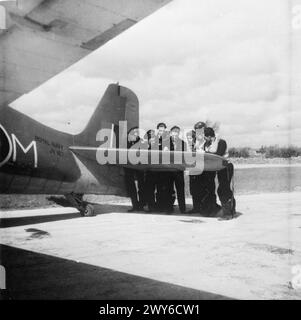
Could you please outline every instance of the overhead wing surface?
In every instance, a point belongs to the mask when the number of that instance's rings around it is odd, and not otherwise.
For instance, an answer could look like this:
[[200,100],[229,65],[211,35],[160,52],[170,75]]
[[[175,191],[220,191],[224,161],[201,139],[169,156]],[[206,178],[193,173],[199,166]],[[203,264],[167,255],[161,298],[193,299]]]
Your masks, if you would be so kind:
[[0,30],[0,105],[11,102],[24,94],[29,92],[63,70],[101,46],[161,7],[172,0],[17,0],[0,1],[0,9],[6,8],[6,29]]

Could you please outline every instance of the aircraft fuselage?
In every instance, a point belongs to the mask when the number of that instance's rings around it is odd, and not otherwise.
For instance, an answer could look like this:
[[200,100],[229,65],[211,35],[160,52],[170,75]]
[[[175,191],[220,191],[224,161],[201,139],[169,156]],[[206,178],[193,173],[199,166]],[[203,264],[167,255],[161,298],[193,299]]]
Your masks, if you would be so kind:
[[0,193],[41,194],[64,194],[72,192],[79,193],[85,193],[106,194],[110,193],[117,194],[122,193],[120,184],[121,180],[121,175],[120,168],[107,166],[100,166],[94,161],[80,159],[70,151],[69,147],[80,143],[78,136],[65,133],[52,129],[9,107],[0,107]]

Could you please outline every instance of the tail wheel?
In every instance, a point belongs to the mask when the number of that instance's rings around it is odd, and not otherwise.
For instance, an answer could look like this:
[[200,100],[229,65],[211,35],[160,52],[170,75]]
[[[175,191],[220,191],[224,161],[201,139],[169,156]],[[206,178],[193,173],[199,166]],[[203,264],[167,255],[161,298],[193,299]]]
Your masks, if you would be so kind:
[[82,213],[82,216],[87,217],[94,216],[94,209],[93,205],[89,204],[87,204],[83,209],[81,213]]

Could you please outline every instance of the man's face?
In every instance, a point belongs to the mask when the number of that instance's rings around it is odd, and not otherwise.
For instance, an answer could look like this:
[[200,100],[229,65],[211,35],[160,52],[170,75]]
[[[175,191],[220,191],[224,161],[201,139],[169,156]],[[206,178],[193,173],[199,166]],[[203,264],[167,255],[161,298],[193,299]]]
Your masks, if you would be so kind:
[[165,127],[164,126],[160,126],[158,129],[158,133],[161,137],[163,135],[165,131]]
[[136,141],[139,135],[139,131],[138,129],[134,129],[130,131],[129,136],[129,141]]
[[179,138],[179,130],[177,129],[173,130],[172,129],[171,134],[172,138],[175,139]]
[[207,143],[212,143],[214,139],[214,137],[209,136],[205,136],[204,138]]
[[196,138],[199,140],[204,140],[204,128],[200,128],[202,129],[197,129],[196,132]]
[[188,143],[191,144],[192,144],[193,140],[193,137],[190,135],[188,135],[187,138]]

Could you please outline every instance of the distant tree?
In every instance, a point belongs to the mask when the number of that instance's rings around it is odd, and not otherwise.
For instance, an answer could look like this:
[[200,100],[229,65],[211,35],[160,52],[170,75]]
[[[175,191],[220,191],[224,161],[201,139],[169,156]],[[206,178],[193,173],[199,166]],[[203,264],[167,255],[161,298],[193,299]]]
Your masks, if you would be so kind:
[[265,154],[266,152],[266,146],[261,146],[260,149],[257,150],[257,152],[261,154]]
[[266,158],[288,158],[301,156],[301,148],[299,147],[293,146],[283,147],[279,147],[279,145],[276,145],[272,146],[261,146],[261,148],[257,151],[260,153],[264,155],[265,155]]
[[250,156],[250,151],[251,149],[247,147],[242,147],[238,148],[232,147],[233,148],[229,148],[228,153],[229,151],[229,157],[238,158],[249,158]]

